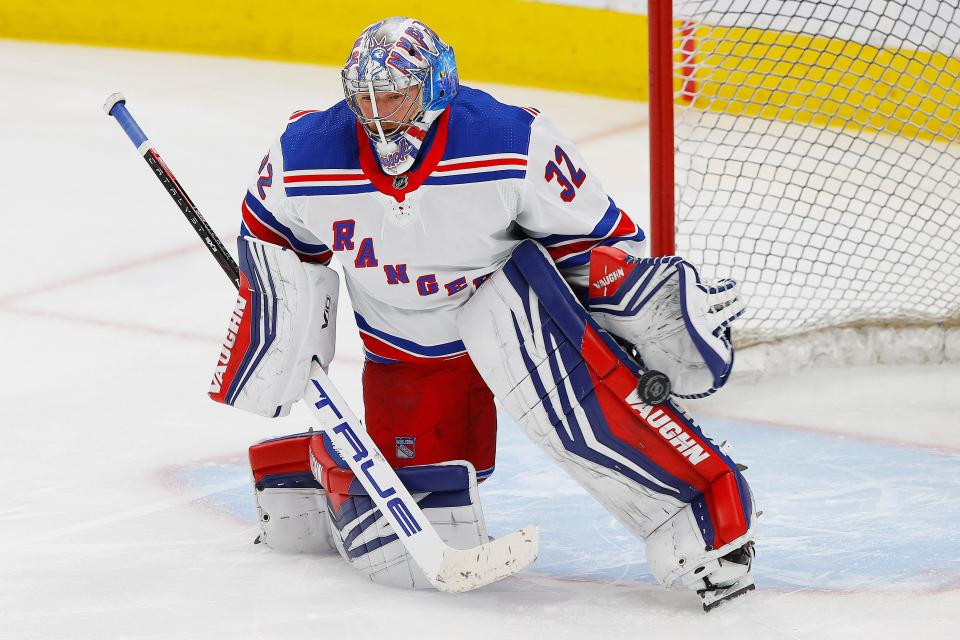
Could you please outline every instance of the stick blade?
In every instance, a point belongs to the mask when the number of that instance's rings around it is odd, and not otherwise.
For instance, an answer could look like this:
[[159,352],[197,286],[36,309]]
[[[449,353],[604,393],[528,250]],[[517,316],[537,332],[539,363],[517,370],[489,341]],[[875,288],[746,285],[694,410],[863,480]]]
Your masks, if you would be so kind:
[[430,581],[440,592],[464,592],[478,588],[519,572],[534,562],[538,556],[539,531],[536,525],[528,526],[483,545],[466,550],[448,549],[444,553],[440,568],[435,578]]

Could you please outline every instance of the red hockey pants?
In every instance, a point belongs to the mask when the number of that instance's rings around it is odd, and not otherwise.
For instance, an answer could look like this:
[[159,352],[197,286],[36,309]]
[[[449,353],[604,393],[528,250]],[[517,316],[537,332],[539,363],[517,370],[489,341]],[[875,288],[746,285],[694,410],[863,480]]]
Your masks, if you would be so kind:
[[492,395],[468,356],[453,359],[421,362],[380,363],[366,360],[363,372],[363,391],[367,431],[393,467],[428,464],[461,459],[470,461],[476,469],[478,478],[488,477],[494,468],[496,441],[496,412]]

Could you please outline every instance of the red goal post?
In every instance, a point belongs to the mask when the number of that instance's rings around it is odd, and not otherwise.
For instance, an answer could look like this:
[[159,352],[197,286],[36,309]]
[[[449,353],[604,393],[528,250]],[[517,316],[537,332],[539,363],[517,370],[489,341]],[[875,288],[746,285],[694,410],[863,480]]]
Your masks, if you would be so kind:
[[[860,0],[648,0],[649,35],[651,247],[653,255],[680,254],[699,266],[706,277],[731,276],[740,281],[749,308],[735,333],[738,346],[767,345],[804,338],[814,340],[814,352],[839,348],[824,344],[824,335],[847,343],[847,361],[935,361],[960,356],[960,203],[960,8],[945,0],[889,0],[879,3]],[[807,346],[793,357],[818,357]],[[879,354],[857,356],[868,347]]]

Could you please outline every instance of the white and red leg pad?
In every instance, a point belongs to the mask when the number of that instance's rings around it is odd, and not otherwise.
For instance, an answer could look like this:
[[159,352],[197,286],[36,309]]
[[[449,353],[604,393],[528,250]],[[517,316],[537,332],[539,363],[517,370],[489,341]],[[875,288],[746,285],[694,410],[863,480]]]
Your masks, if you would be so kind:
[[[383,518],[364,488],[333,448],[327,436],[317,435],[310,442],[311,463],[314,473],[326,491],[331,535],[335,546],[345,561],[377,584],[408,588],[433,588],[422,571],[411,558],[388,522]],[[454,548],[465,549],[489,542],[477,491],[477,481],[473,465],[466,461],[451,461],[435,464],[396,468],[398,477],[421,507],[425,515],[445,543]]]
[[664,584],[751,540],[754,509],[749,487],[734,462],[672,400],[654,407],[640,403],[636,391],[640,369],[579,303],[544,251],[531,240],[520,244],[506,264],[487,281],[459,312],[458,324],[463,341],[480,374],[509,413],[535,442],[542,446],[623,524],[645,540],[654,539],[647,555],[654,574]]
[[310,466],[308,448],[312,433],[304,433],[264,441],[249,447],[249,456],[254,482],[254,492],[261,530],[259,541],[276,550],[293,553],[318,553],[332,550],[326,513],[326,498],[323,490],[312,474]]
[[237,302],[229,321],[227,335],[210,385],[209,394],[213,400],[264,416],[275,417],[287,415],[292,404],[302,397],[313,356],[326,368],[333,358],[335,345],[335,322],[340,278],[335,271],[323,265],[302,262],[294,251],[248,237],[238,239],[238,261],[241,277]]

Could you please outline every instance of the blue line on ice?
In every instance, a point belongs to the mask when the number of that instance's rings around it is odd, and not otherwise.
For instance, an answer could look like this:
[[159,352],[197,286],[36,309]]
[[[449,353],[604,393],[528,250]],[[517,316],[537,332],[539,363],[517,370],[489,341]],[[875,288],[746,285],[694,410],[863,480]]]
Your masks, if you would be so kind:
[[[701,421],[707,433],[734,443],[733,458],[750,467],[746,473],[764,513],[759,522],[756,573],[758,586],[794,589],[857,591],[868,589],[925,590],[954,586],[960,576],[960,527],[960,454],[833,435],[791,430],[724,419],[708,418]],[[510,420],[501,416],[497,470],[480,488],[489,530],[495,537],[533,521],[541,527],[541,554],[533,571],[557,577],[607,582],[654,582],[644,562],[642,545],[520,432]],[[192,489],[216,485],[236,477],[237,489],[213,494],[204,499],[204,506],[233,515],[253,525],[256,517],[249,485],[249,469],[243,464],[196,463],[177,468],[175,475],[180,483]]]

